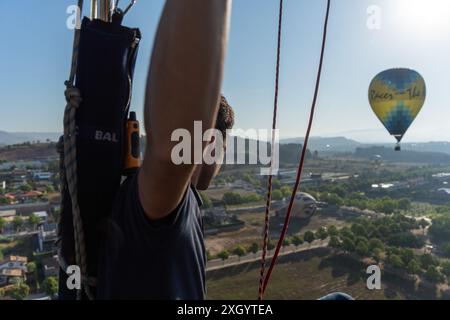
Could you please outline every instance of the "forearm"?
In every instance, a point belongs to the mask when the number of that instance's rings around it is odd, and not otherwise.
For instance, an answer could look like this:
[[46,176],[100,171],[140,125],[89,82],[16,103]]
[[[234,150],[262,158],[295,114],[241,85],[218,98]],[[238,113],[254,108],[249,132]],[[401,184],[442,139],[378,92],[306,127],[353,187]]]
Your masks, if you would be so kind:
[[228,18],[230,7],[230,0],[168,0],[161,19],[155,43],[148,80],[145,110],[145,121],[149,147],[156,147],[159,153],[158,157],[169,159],[172,148],[175,144],[171,140],[171,135],[174,130],[180,128],[186,129],[193,134],[194,121],[202,121],[204,131],[213,127],[216,117],[222,77],[228,30]]
[[204,131],[214,127],[218,109],[220,92],[228,34],[228,22],[231,0],[167,0],[156,37],[148,79],[145,106],[145,123],[147,135],[147,147],[142,168],[139,175],[139,190],[141,202],[148,216],[152,219],[162,218],[175,209],[182,199],[195,168],[194,163],[176,166],[171,159],[172,148],[179,142],[171,142],[172,133],[177,129],[187,129],[194,138],[194,121],[201,121]]

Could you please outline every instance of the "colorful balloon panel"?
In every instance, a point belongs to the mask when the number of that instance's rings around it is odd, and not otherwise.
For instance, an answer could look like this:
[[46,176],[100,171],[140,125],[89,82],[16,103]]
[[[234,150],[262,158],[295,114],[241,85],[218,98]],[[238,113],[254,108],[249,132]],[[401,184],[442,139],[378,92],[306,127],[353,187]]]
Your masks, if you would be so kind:
[[369,99],[372,109],[391,135],[392,135],[400,142],[404,135],[419,113],[423,106],[426,98],[426,85],[424,79],[418,72],[408,69],[391,69],[382,72],[375,77],[370,84],[369,93]]

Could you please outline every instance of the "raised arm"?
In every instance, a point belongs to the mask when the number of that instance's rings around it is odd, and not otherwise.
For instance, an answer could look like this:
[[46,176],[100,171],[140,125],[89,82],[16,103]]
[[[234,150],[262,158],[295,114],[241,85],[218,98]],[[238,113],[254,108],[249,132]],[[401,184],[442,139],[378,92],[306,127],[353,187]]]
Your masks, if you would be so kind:
[[194,164],[176,166],[171,159],[172,148],[179,142],[171,142],[172,131],[180,128],[188,130],[194,138],[194,121],[202,121],[204,131],[214,127],[218,106],[228,34],[228,28],[231,0],[167,0],[160,22],[155,42],[147,84],[145,108],[145,124],[147,136],[147,146],[142,168],[139,173],[139,194],[142,205],[148,217],[153,220],[165,217],[177,207],[189,185],[195,168]]

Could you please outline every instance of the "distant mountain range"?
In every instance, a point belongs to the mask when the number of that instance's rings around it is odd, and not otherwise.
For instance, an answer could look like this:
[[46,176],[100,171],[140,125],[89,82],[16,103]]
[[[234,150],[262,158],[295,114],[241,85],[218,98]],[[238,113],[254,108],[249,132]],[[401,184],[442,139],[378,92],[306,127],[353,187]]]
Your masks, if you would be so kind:
[[[308,148],[312,151],[339,153],[354,152],[359,148],[381,147],[394,148],[395,143],[363,143],[343,137],[311,137],[309,141]],[[421,152],[433,152],[450,154],[450,142],[443,141],[441,142],[432,142],[410,143],[402,143],[402,150]],[[292,143],[297,144],[303,144],[305,138],[293,138],[291,139],[283,139],[279,142],[282,144],[288,144]]]
[[5,145],[20,144],[26,142],[35,142],[37,141],[44,142],[48,140],[53,141],[57,141],[62,133],[48,132],[10,132],[0,131],[0,145]]
[[[363,143],[344,137],[311,137],[309,143],[308,148],[311,152],[316,151],[324,153],[353,153],[359,148],[381,147],[392,148],[394,147],[394,143]],[[10,132],[0,131],[0,146],[5,145],[18,144],[26,142],[35,142],[37,141],[44,142],[48,140],[53,141],[57,141],[62,133],[55,132]],[[444,141],[440,142],[402,143],[402,150],[408,151],[425,152],[433,152],[450,154],[450,142]],[[280,139],[280,144],[303,144],[304,140],[303,138]]]

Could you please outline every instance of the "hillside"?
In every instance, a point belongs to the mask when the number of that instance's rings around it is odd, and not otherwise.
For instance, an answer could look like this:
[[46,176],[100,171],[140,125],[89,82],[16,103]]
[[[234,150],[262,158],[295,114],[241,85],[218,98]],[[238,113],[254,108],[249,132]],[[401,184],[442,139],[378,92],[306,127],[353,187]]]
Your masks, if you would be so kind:
[[0,161],[7,161],[30,160],[43,159],[50,158],[54,158],[58,156],[55,143],[46,143],[44,144],[33,144],[31,145],[27,144],[8,146],[4,147],[0,147]]
[[61,134],[60,133],[50,132],[10,132],[0,131],[0,146],[17,144],[21,144],[27,142],[38,141],[45,142],[48,140],[54,142],[56,142]]

